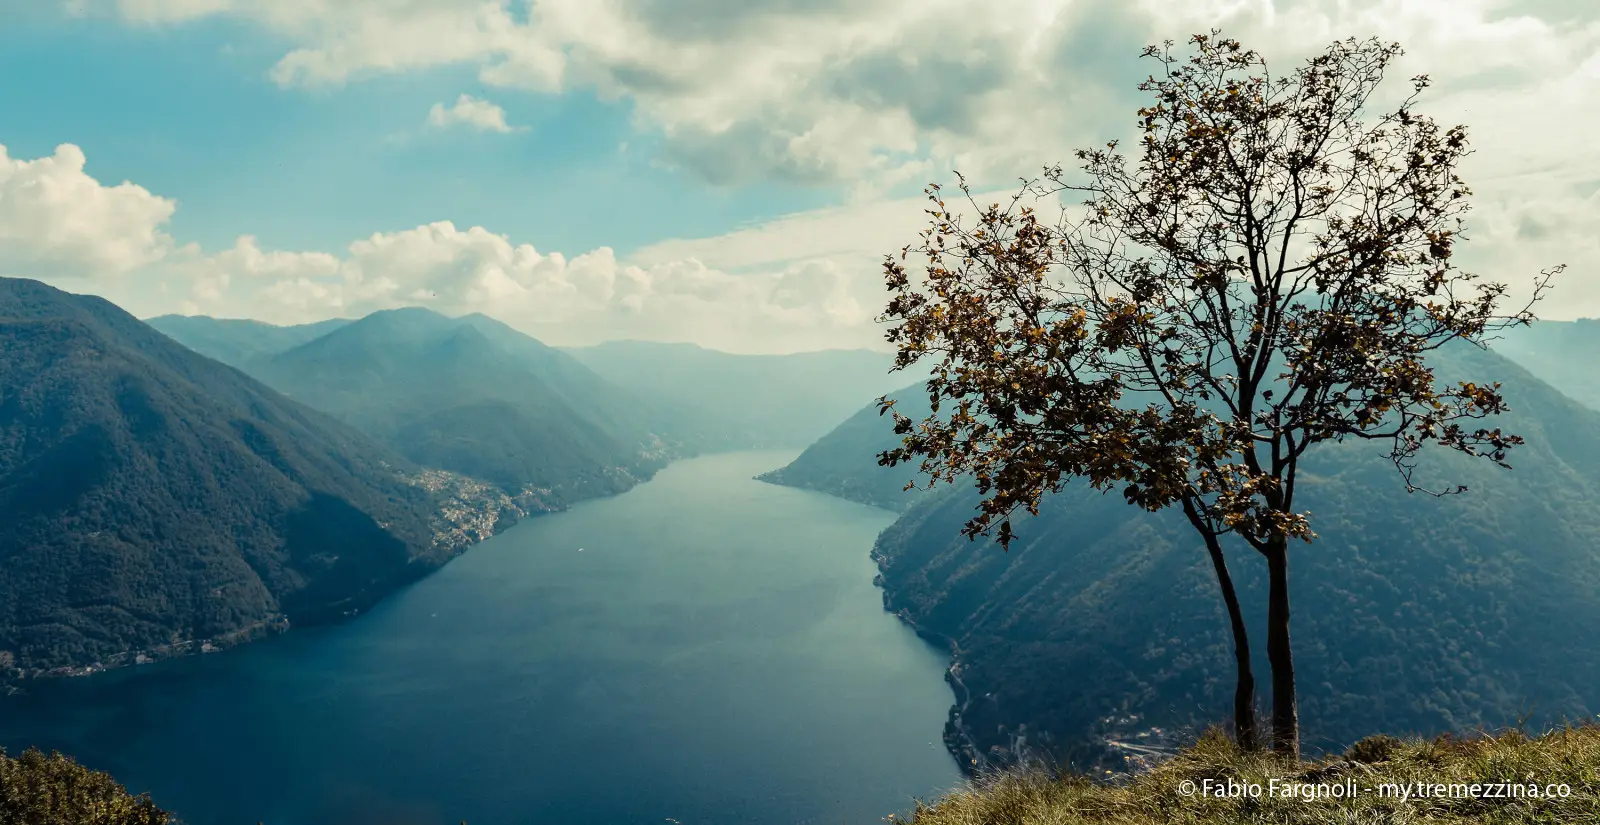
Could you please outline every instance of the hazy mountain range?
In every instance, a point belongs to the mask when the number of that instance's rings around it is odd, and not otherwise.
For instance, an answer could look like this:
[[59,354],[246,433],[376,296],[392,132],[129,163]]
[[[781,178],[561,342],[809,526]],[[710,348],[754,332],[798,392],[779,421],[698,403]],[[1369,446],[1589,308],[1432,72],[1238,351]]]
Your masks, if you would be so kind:
[[[449,318],[418,308],[299,327],[169,316],[144,324],[99,298],[70,295],[30,280],[0,279],[0,577],[0,669],[45,669],[124,661],[137,650],[162,656],[198,639],[224,645],[284,626],[354,612],[525,513],[624,489],[679,455],[819,439],[790,465],[764,478],[904,511],[876,544],[887,606],[958,655],[951,678],[960,711],[946,734],[969,766],[1041,746],[1059,756],[1103,756],[1134,732],[1211,722],[1226,710],[1232,682],[1227,633],[1208,564],[1180,519],[1132,511],[1118,499],[1076,489],[1050,498],[1010,552],[958,537],[977,500],[967,488],[902,493],[915,468],[880,468],[875,455],[896,441],[871,399],[889,390],[913,417],[928,411],[916,374],[888,373],[888,355],[855,350],[776,356],[729,355],[684,345],[625,342],[562,351],[483,316]],[[1600,703],[1600,568],[1600,416],[1580,403],[1600,381],[1586,350],[1594,324],[1544,325],[1497,348],[1529,365],[1527,372],[1496,354],[1467,349],[1439,353],[1441,372],[1501,376],[1515,410],[1502,423],[1528,438],[1509,471],[1443,456],[1423,468],[1472,486],[1470,494],[1441,500],[1404,496],[1392,469],[1363,445],[1328,446],[1310,466],[1305,495],[1321,540],[1295,555],[1296,632],[1308,745],[1339,745],[1368,732],[1425,732],[1593,714]],[[1263,613],[1259,563],[1239,553],[1235,570],[1253,619]]]
[[143,323],[103,299],[66,293],[35,281],[0,278],[0,489],[0,675],[114,665],[245,640],[286,626],[354,612],[523,515],[626,489],[674,458],[711,450],[805,443],[886,382],[889,356],[860,350],[778,356],[731,355],[687,346],[630,343],[564,352],[484,316],[448,317],[418,308],[292,327],[199,317],[165,316]]
[[[906,382],[889,374],[892,355],[866,350],[837,350],[778,355],[745,355],[705,349],[693,344],[621,341],[587,347],[552,348],[481,314],[453,320],[421,308],[379,312],[358,321],[338,319],[300,326],[276,327],[253,321],[170,315],[148,319],[151,325],[196,351],[242,369],[290,393],[318,393],[316,376],[340,376],[351,370],[369,383],[411,379],[406,370],[426,366],[389,352],[391,346],[416,356],[418,348],[443,344],[441,333],[471,326],[497,347],[507,348],[545,371],[538,378],[563,393],[566,404],[583,403],[603,415],[640,414],[653,425],[667,430],[658,434],[685,450],[806,447],[859,406],[860,399],[878,396]],[[463,339],[456,357],[469,359],[487,354],[481,343],[474,354]],[[332,397],[324,401],[349,410],[362,402]],[[331,396],[353,393],[330,385]],[[485,362],[477,365],[490,373],[497,368]],[[453,366],[460,370],[474,365],[463,361]]]
[[[877,461],[878,454],[896,445],[899,440],[892,433],[893,417],[881,411],[876,402],[856,412],[814,443],[789,464],[758,476],[763,481],[822,492],[890,510],[904,511],[925,495],[926,480],[914,465],[880,466]],[[895,411],[920,421],[931,413],[931,406],[923,385],[919,383],[887,394],[895,403]],[[907,491],[907,485],[914,481],[917,486]]]
[[620,341],[566,351],[612,382],[661,398],[717,411],[739,423],[752,447],[804,447],[819,438],[859,407],[862,400],[877,397],[907,383],[908,376],[891,374],[892,355],[868,350],[835,350],[779,355],[728,354],[688,344]]
[[563,502],[622,490],[657,470],[669,456],[666,440],[676,441],[670,415],[654,416],[643,400],[597,376],[575,360],[483,315],[452,319],[421,308],[378,312],[254,363],[249,368],[254,375],[293,398],[338,417],[420,465],[451,470],[488,481],[512,492],[539,487]]
[[252,365],[351,323],[349,319],[339,318],[301,325],[277,326],[258,321],[243,319],[220,319],[202,316],[165,315],[148,319],[147,323],[195,351],[226,364],[248,371]]
[[1518,327],[1503,331],[1492,345],[1494,350],[1517,362],[1536,376],[1573,398],[1593,408],[1600,409],[1600,319],[1581,319],[1576,321],[1540,321],[1525,327]]

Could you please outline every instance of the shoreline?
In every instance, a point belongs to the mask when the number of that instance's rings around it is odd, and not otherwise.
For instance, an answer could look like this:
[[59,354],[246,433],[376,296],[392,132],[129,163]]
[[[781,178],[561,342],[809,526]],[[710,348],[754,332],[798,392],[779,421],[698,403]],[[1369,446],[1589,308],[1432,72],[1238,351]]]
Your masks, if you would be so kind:
[[924,641],[947,651],[951,658],[943,677],[952,690],[954,700],[949,708],[942,735],[945,748],[965,778],[973,779],[994,766],[978,745],[975,737],[967,726],[963,716],[972,704],[972,693],[960,676],[963,665],[959,643],[954,639],[925,627],[914,620],[906,608],[895,608],[886,581],[883,558],[875,544],[870,555],[879,572],[873,581],[881,591],[884,611],[894,615]]
[[23,683],[48,680],[85,677],[116,670],[189,656],[215,653],[287,632],[291,626],[289,619],[281,613],[275,613],[263,619],[226,633],[206,638],[184,640],[154,647],[124,651],[113,655],[104,660],[81,665],[66,665],[53,668],[35,668],[27,670],[13,667],[6,673],[0,675],[0,696],[24,691]]
[[55,679],[82,678],[166,660],[215,653],[285,633],[296,627],[314,627],[353,619],[403,587],[422,580],[478,544],[513,527],[526,518],[566,511],[575,502],[618,495],[652,479],[659,470],[687,456],[677,456],[656,467],[650,457],[642,457],[640,464],[605,468],[606,485],[580,484],[566,490],[526,485],[515,495],[487,482],[451,471],[425,467],[410,474],[395,472],[403,483],[423,488],[437,497],[430,518],[432,541],[385,581],[378,582],[339,601],[294,618],[278,611],[234,630],[206,638],[189,639],[151,647],[121,651],[98,661],[45,668],[22,668],[0,660],[0,697],[25,691],[28,683]]

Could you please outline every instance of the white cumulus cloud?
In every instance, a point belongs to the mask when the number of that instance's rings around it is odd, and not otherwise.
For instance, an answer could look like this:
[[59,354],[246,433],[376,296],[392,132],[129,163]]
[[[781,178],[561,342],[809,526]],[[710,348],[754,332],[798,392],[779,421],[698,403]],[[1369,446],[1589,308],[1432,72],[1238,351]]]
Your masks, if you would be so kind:
[[[485,84],[542,93],[582,89],[630,102],[640,125],[661,135],[664,159],[723,183],[770,177],[802,181],[892,184],[952,165],[995,182],[1068,157],[1071,149],[1117,136],[1131,121],[1135,85],[1149,69],[1135,58],[1142,45],[1220,26],[1277,59],[1299,58],[1339,37],[1373,35],[1400,41],[1411,51],[1403,70],[1429,71],[1443,89],[1477,87],[1528,90],[1577,74],[1596,46],[1600,5],[1582,0],[1128,0],[750,0],[339,0],[116,0],[112,7],[130,21],[173,22],[222,13],[255,22],[294,43],[271,72],[285,87],[345,83],[366,76],[452,65],[475,66]],[[1600,127],[1600,113],[1563,110],[1559,116]],[[1547,107],[1540,121],[1552,122],[1559,107]]]
[[462,93],[452,106],[447,107],[442,103],[435,103],[430,110],[427,121],[432,127],[446,128],[458,125],[462,125],[481,131],[508,133],[515,130],[507,123],[505,110],[494,103]]
[[[723,184],[777,180],[849,187],[859,200],[843,210],[855,248],[826,253],[806,247],[839,244],[814,226],[827,215],[798,218],[726,237],[661,244],[634,257],[642,272],[694,257],[714,272],[775,271],[825,260],[860,282],[879,254],[913,240],[919,212],[891,217],[872,201],[888,187],[931,178],[946,182],[955,167],[984,187],[1002,186],[1049,163],[1071,162],[1071,150],[1125,136],[1143,99],[1135,87],[1153,67],[1135,57],[1143,45],[1217,27],[1266,54],[1280,72],[1337,38],[1371,35],[1400,42],[1408,52],[1391,73],[1390,97],[1407,89],[1406,77],[1425,71],[1435,82],[1420,109],[1448,123],[1465,122],[1476,150],[1462,170],[1477,194],[1464,261],[1493,278],[1517,284],[1548,264],[1570,263],[1551,316],[1600,315],[1600,277],[1592,262],[1600,207],[1595,198],[1600,163],[1600,3],[1587,0],[799,0],[176,0],[94,0],[96,7],[138,24],[174,24],[220,14],[259,26],[287,44],[270,75],[286,89],[358,82],[367,77],[445,67],[468,68],[503,94],[587,93],[627,106],[663,162]],[[442,119],[461,106],[438,108]]]
[[254,236],[240,236],[232,246],[211,253],[193,244],[179,245],[163,230],[177,205],[132,183],[105,186],[84,173],[85,157],[76,146],[64,145],[47,158],[12,160],[0,146],[0,273],[41,279],[100,293],[140,315],[179,312],[296,323],[404,306],[426,306],[451,315],[484,312],[556,344],[583,344],[621,338],[687,341],[734,351],[785,351],[874,344],[879,336],[870,319],[879,299],[875,273],[819,259],[792,261],[775,257],[737,271],[711,266],[691,255],[626,262],[605,246],[573,256],[544,250],[476,225],[464,228],[442,221],[356,239],[337,252],[266,249]]
[[[251,316],[286,323],[340,315],[352,316],[397,306],[422,305],[449,314],[484,312],[557,343],[588,343],[627,337],[694,341],[709,346],[743,351],[873,344],[878,337],[871,324],[872,307],[858,295],[859,280],[829,262],[813,261],[738,273],[714,269],[691,257],[640,265],[620,260],[605,246],[570,258],[558,252],[546,252],[481,227],[461,228],[443,221],[357,240],[338,256],[291,253],[238,253],[245,245],[205,260],[208,286],[226,273],[226,291],[192,298],[199,310],[224,315],[247,307]],[[281,263],[268,275],[265,263],[276,255]]]
[[129,182],[106,187],[85,171],[86,157],[77,145],[61,144],[51,156],[28,160],[10,158],[6,147],[0,144],[0,272],[120,274],[162,258],[174,244],[163,228],[176,209],[176,203]]

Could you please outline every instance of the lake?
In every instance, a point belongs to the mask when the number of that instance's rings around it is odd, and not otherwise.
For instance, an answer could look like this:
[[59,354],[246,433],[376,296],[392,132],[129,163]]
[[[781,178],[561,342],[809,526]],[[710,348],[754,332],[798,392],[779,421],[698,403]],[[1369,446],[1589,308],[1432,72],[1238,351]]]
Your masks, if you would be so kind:
[[952,694],[941,678],[948,659],[883,610],[869,552],[876,534],[894,519],[890,512],[751,479],[794,458],[795,451],[721,454],[677,463],[625,494],[522,522],[343,625],[303,629],[227,652],[29,686],[29,694],[0,699],[0,742],[13,754],[29,744],[62,751],[144,792],[191,824],[324,825],[442,823],[554,825],[872,823],[961,782],[940,737]]

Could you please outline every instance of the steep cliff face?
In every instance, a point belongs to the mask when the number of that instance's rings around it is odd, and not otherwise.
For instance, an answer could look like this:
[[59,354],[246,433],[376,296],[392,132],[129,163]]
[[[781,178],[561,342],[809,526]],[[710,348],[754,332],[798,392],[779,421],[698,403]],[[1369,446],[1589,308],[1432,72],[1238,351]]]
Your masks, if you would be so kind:
[[[1311,749],[1341,747],[1369,733],[1431,733],[1592,716],[1600,706],[1600,526],[1600,413],[1590,411],[1493,353],[1457,350],[1440,357],[1441,374],[1464,370],[1503,379],[1514,411],[1497,422],[1529,441],[1513,455],[1513,471],[1436,452],[1423,459],[1424,480],[1466,483],[1469,493],[1442,498],[1406,494],[1393,468],[1371,444],[1329,445],[1311,456],[1302,479],[1302,498],[1320,538],[1291,555],[1293,625],[1306,745]],[[915,500],[876,543],[887,607],[957,653],[951,681],[958,704],[947,738],[966,766],[1015,759],[1019,751],[1044,751],[1059,759],[1097,761],[1119,753],[1139,733],[1146,743],[1225,719],[1230,707],[1233,674],[1231,644],[1218,590],[1202,548],[1178,513],[1148,514],[1092,490],[1076,487],[1046,499],[1039,516],[1016,522],[1021,538],[1008,553],[984,540],[968,542],[958,532],[979,501],[971,489],[945,487]],[[1264,674],[1264,563],[1241,545],[1230,557],[1252,627],[1258,674]],[[835,490],[859,489],[871,476],[860,475]],[[894,443],[885,426],[873,451]]]

